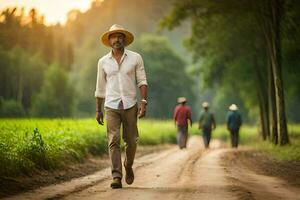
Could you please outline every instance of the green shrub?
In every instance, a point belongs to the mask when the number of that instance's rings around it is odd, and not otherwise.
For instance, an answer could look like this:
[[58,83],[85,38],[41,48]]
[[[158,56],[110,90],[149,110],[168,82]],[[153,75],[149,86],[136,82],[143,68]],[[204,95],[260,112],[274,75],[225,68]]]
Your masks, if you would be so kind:
[[14,100],[8,100],[0,99],[0,117],[22,117],[26,114],[24,109],[21,103],[18,102]]

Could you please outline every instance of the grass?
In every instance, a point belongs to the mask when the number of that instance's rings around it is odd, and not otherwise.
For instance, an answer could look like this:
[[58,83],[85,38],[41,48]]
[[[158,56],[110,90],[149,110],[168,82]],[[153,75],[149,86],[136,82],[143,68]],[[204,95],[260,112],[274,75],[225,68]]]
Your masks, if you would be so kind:
[[23,119],[19,120],[0,120],[0,158],[1,162],[0,173],[2,175],[17,175],[21,173],[29,173],[37,169],[54,169],[62,167],[71,162],[78,162],[83,161],[84,157],[89,153],[98,154],[105,152],[106,144],[104,129],[105,128],[97,126],[92,120],[62,120],[58,119],[54,120],[28,119]]
[[[86,157],[90,154],[99,155],[107,152],[106,127],[98,125],[94,119],[80,119],[76,120],[68,119],[0,119],[0,176],[14,176],[22,174],[28,174],[41,169],[50,170],[64,167],[66,165],[76,162],[83,162]],[[291,144],[283,147],[275,146],[269,142],[263,141],[257,136],[257,127],[243,125],[240,131],[240,143],[254,146],[260,150],[267,152],[277,159],[284,160],[300,160],[300,125],[289,125]],[[176,143],[176,128],[171,120],[143,120],[139,120],[139,145],[156,145],[166,143]],[[212,137],[221,139],[222,141],[229,142],[229,134],[224,125],[219,125],[217,129],[213,131]],[[200,130],[198,130],[196,124],[192,128],[188,128],[191,135],[200,135]]]
[[[106,127],[98,125],[94,119],[81,119],[77,120],[67,119],[0,119],[0,176],[12,176],[22,174],[29,174],[37,170],[44,169],[48,170],[61,168],[68,164],[76,162],[82,162],[88,154],[101,154],[107,152]],[[172,121],[168,120],[164,121],[156,120],[139,120],[139,132],[140,136],[139,141],[139,145],[153,145],[167,143],[176,143],[176,130]]]
[[[269,141],[263,141],[258,134],[258,128],[254,126],[250,126],[244,125],[241,127],[240,134],[240,144],[244,144],[249,145],[261,151],[270,154],[274,158],[278,160],[295,161],[300,161],[300,124],[290,124],[288,127],[290,142],[290,144],[285,146],[275,145]],[[220,125],[213,133],[213,138],[217,138],[225,142],[229,143],[230,141],[229,134],[224,125]]]
[[283,146],[271,144],[273,143],[266,141],[260,141],[254,145],[254,146],[263,151],[269,153],[273,157],[278,160],[295,161],[300,161],[300,125],[294,124],[290,124],[288,127],[289,134],[290,144]]

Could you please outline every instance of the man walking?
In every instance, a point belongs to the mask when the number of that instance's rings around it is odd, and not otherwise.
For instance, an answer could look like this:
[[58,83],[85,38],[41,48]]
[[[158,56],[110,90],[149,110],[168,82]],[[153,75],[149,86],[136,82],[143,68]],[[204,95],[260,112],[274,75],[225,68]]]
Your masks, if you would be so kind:
[[209,103],[207,102],[203,102],[202,105],[203,109],[204,109],[202,113],[200,114],[199,123],[199,129],[202,129],[203,139],[205,147],[205,148],[209,148],[209,145],[211,137],[211,131],[216,128],[216,125],[214,115],[210,112],[209,111]]
[[231,141],[232,148],[236,148],[238,147],[239,137],[239,131],[240,127],[242,124],[242,119],[240,114],[238,111],[238,106],[237,108],[236,104],[233,104],[229,107],[229,111],[227,115],[227,129],[230,131]]
[[190,121],[190,125],[192,128],[192,121],[190,108],[186,104],[187,101],[185,97],[179,97],[177,101],[180,104],[176,106],[174,112],[173,117],[175,124],[177,127],[177,142],[179,146],[180,149],[185,148],[186,148],[187,141],[188,135],[188,121]]
[[[145,116],[147,101],[147,84],[143,61],[142,57],[137,53],[124,48],[132,43],[134,39],[133,34],[123,28],[122,26],[115,24],[106,32],[101,36],[102,44],[113,49],[108,54],[99,59],[98,64],[97,79],[95,95],[96,99],[96,119],[100,125],[103,125],[103,114],[102,107],[104,103],[107,125],[107,132],[109,152],[111,163],[111,171],[113,179],[111,186],[113,189],[118,188],[122,188],[122,168],[120,142],[121,135],[119,130],[122,124],[122,135],[125,145],[125,153],[124,166],[126,174],[125,177],[126,184],[132,184],[134,180],[134,174],[132,168],[136,150],[138,134],[137,123],[137,117],[141,118]],[[138,107],[136,93],[136,86],[140,89],[141,99]]]

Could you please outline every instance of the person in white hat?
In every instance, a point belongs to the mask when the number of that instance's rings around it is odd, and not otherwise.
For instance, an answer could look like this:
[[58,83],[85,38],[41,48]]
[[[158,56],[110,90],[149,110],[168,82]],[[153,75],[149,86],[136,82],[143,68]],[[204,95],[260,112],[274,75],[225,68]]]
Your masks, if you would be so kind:
[[199,125],[198,128],[201,129],[202,129],[202,135],[205,148],[209,148],[210,141],[211,139],[211,135],[212,129],[214,129],[216,128],[216,124],[214,115],[209,111],[209,103],[207,102],[203,102],[202,104],[203,110],[200,115],[199,121]]
[[227,115],[227,128],[230,132],[231,140],[231,144],[232,148],[236,148],[238,147],[239,139],[239,131],[240,127],[242,124],[242,120],[241,115],[238,111],[238,106],[237,108],[236,104],[233,104],[229,106],[229,111]]
[[179,97],[177,100],[178,105],[176,106],[174,110],[173,117],[175,124],[177,127],[177,142],[180,149],[186,148],[188,136],[188,120],[190,123],[191,128],[192,126],[192,116],[191,112],[190,107],[186,105],[187,100],[186,99],[185,97]]
[[[147,98],[147,81],[142,57],[137,53],[124,48],[133,42],[134,38],[133,34],[128,31],[120,25],[113,24],[109,30],[102,35],[101,40],[104,45],[113,49],[107,54],[98,60],[96,89],[95,93],[96,101],[96,119],[100,125],[103,125],[103,113],[102,108],[104,104],[107,126],[107,133],[109,150],[109,154],[111,162],[111,171],[113,179],[111,186],[113,189],[118,188],[122,188],[122,168],[120,142],[121,135],[120,130],[121,124],[123,131],[122,137],[125,144],[125,153],[124,166],[126,174],[125,177],[126,184],[132,184],[134,180],[134,174],[132,168],[136,150],[138,134],[137,123],[137,117],[141,118],[145,116],[146,112]],[[137,104],[137,94],[136,87],[140,89],[141,101]]]

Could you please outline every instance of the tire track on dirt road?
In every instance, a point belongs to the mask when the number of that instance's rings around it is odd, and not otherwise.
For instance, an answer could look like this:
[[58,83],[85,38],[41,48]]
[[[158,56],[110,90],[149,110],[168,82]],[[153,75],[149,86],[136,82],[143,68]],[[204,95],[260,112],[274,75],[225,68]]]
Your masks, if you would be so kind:
[[[2,199],[6,200],[35,199],[59,199],[72,193],[81,191],[90,187],[94,186],[94,185],[104,181],[110,179],[110,175],[111,173],[110,168],[106,168],[102,170],[90,175],[78,178],[75,178],[69,181],[62,183],[43,187],[30,191],[16,195],[7,197]],[[161,152],[157,152],[151,153],[136,159],[135,164],[135,168],[139,168],[152,163],[156,161],[156,160],[160,160],[177,150],[177,148],[173,147],[165,150]]]
[[[62,184],[51,186],[9,198],[10,199],[68,199],[72,200],[81,199],[98,200],[98,199],[121,200],[151,200],[155,199],[174,200],[188,200],[199,199],[203,200],[220,199],[224,200],[247,199],[247,200],[256,199],[270,200],[277,199],[298,199],[299,189],[291,187],[282,180],[274,177],[264,176],[253,172],[243,167],[238,168],[224,163],[222,158],[225,154],[234,155],[233,152],[240,151],[240,149],[221,148],[221,143],[217,140],[211,141],[211,148],[207,150],[203,147],[202,137],[194,136],[189,139],[188,148],[181,150],[174,146],[161,152],[149,154],[140,158],[136,159],[134,166],[135,176],[135,182],[131,185],[127,185],[123,180],[123,188],[114,190],[109,187],[111,181],[109,168],[100,171],[93,175],[73,180]],[[238,160],[238,157],[233,158]]]
[[157,198],[166,200],[181,199],[234,199],[234,195],[228,189],[227,181],[226,181],[223,168],[219,164],[220,155],[227,150],[221,149],[214,149],[219,147],[220,143],[216,141],[211,142],[213,149],[205,150],[202,144],[202,140],[199,136],[190,138],[188,148],[181,150],[177,150],[160,160],[158,160],[148,165],[135,170],[136,178],[134,184],[129,186],[124,184],[123,189],[113,190],[109,188],[110,180],[102,182],[83,191],[65,197],[65,199],[108,199],[112,200],[119,199],[152,200]]

